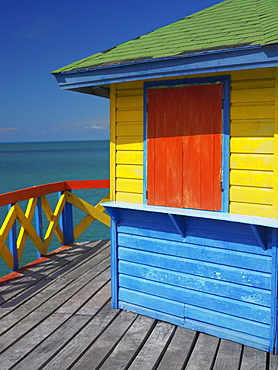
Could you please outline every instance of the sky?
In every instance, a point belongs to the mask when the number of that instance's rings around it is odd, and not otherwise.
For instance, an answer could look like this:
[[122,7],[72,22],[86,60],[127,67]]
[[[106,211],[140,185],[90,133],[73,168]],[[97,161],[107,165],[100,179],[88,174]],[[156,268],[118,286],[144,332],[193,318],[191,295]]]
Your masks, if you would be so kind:
[[215,0],[100,0],[0,0],[0,66],[1,70],[0,97],[0,143],[19,142],[78,141],[89,140],[109,140],[109,100],[107,99],[80,93],[61,90],[50,72],[61,67],[139,36],[176,21],[184,17],[220,2]]

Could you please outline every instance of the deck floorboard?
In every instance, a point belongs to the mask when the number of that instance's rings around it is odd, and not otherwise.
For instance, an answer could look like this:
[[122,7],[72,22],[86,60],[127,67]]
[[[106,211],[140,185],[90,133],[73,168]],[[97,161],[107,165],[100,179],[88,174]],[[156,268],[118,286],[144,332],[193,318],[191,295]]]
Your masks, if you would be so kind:
[[276,356],[229,341],[220,339],[209,335],[186,329],[134,313],[110,308],[110,274],[109,241],[96,241],[89,243],[79,243],[70,248],[49,255],[39,263],[30,265],[27,269],[22,269],[19,276],[0,284],[0,340],[1,370],[16,369],[20,370],[51,369],[55,370],[72,369],[89,369],[116,370],[120,369],[143,370],[155,369],[162,370],[248,370],[252,369],[278,370],[278,360]]

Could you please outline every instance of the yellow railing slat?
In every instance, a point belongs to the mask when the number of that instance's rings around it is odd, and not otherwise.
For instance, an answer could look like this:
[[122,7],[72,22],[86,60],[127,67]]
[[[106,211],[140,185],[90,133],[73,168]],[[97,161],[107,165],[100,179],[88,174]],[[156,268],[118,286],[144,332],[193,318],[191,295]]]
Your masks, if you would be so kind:
[[19,204],[15,204],[16,209],[17,213],[17,218],[20,223],[24,228],[29,235],[32,241],[36,247],[40,252],[40,253],[45,254],[47,250],[44,243],[41,239],[36,232],[36,231],[31,223],[26,217],[24,213],[18,205]]
[[[67,201],[84,212],[90,215],[101,222],[108,226],[110,226],[110,217],[104,213],[103,213],[98,209],[85,201],[79,198],[73,194],[69,192],[67,192]],[[103,208],[102,206],[98,206],[99,208]]]
[[87,215],[75,226],[74,231],[74,240],[76,240],[91,224],[91,223],[95,221],[95,218],[90,215]]
[[[19,234],[17,239],[18,259],[18,263],[20,263],[24,249],[27,237],[29,235],[26,229],[25,229],[23,225],[20,229]],[[38,198],[30,198],[28,202],[25,213],[27,220],[31,222],[34,215],[35,210]]]
[[[59,218],[62,212],[67,199],[66,195],[67,194],[63,193],[60,198],[58,202],[54,211],[53,216],[50,222],[44,238],[46,250],[47,250],[50,244],[53,234],[55,231],[58,225]],[[63,242],[62,240],[62,242],[61,245]]]
[[[53,217],[54,216],[51,208],[48,202],[46,197],[44,196],[41,197],[42,207],[49,222],[51,222],[51,221]],[[55,232],[56,235],[61,245],[62,243],[63,245],[63,233],[59,225],[57,225]]]
[[14,261],[13,256],[9,249],[6,245],[7,244],[3,244],[0,254],[7,265],[12,271],[14,268]]
[[10,209],[4,221],[0,230],[0,252],[5,242],[14,223],[16,219],[17,215],[14,205],[10,208]]

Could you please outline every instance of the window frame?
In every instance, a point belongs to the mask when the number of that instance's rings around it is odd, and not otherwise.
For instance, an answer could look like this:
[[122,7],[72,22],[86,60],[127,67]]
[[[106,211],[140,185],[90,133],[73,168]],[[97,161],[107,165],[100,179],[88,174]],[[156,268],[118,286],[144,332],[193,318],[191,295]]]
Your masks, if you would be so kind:
[[216,212],[229,213],[229,186],[230,158],[230,75],[222,75],[220,76],[204,77],[196,78],[180,79],[144,82],[144,118],[144,131],[143,135],[144,145],[143,152],[144,150],[143,169],[143,204],[147,204],[147,171],[148,149],[148,139],[147,135],[148,121],[148,90],[152,88],[159,88],[188,86],[221,83],[223,86],[223,102],[222,111],[223,115],[222,124],[222,189],[223,187],[222,196],[222,204],[221,211],[208,211],[211,212]]

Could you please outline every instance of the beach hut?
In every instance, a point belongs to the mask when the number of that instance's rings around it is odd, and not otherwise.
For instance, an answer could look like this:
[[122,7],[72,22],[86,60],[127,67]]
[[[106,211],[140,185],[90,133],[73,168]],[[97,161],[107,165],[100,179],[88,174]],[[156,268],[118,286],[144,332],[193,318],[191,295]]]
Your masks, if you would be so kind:
[[267,351],[277,352],[277,292],[278,163],[278,0],[227,0],[159,29],[69,65],[53,72],[60,88],[110,98],[111,132],[110,160],[111,164],[111,202],[105,204],[111,220],[112,306],[132,311]]

